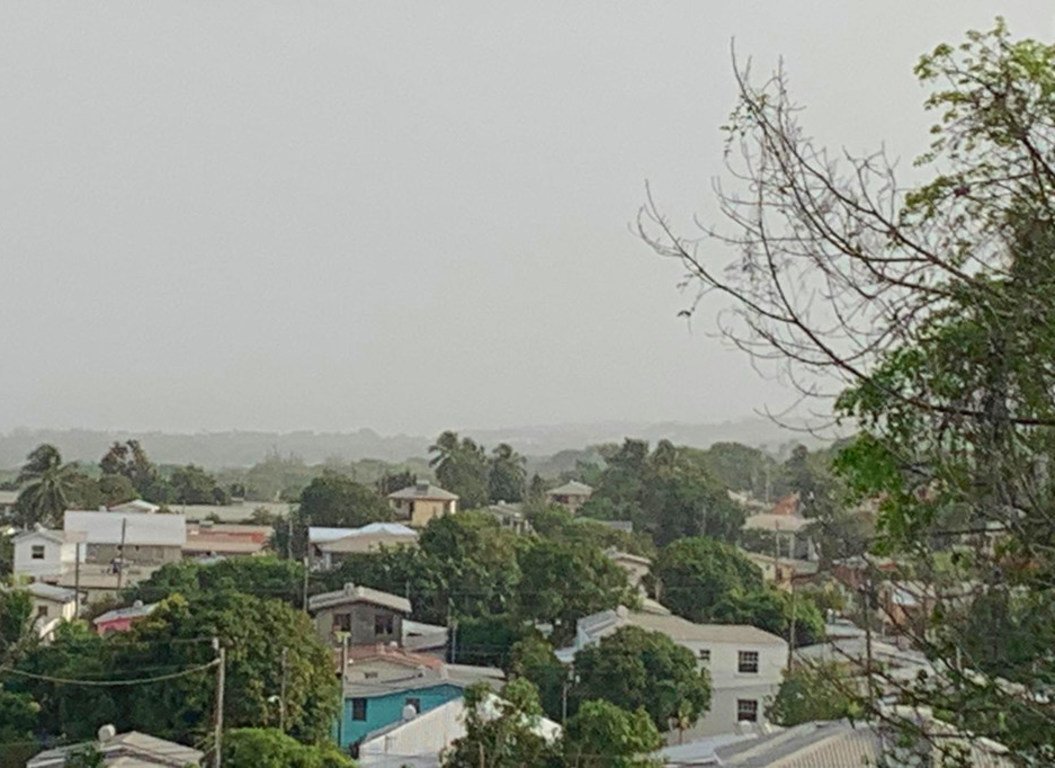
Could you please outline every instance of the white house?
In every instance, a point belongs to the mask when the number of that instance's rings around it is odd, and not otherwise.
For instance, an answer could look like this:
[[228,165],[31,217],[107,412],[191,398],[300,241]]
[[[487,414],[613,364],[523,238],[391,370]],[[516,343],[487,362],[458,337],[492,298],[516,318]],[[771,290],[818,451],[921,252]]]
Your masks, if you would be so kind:
[[763,722],[766,702],[777,693],[787,659],[788,645],[782,638],[750,625],[714,624],[697,624],[670,614],[632,611],[622,606],[614,610],[608,610],[579,619],[574,645],[556,652],[559,659],[571,663],[575,653],[626,626],[636,626],[646,630],[659,632],[691,651],[701,665],[709,670],[712,690],[711,707],[705,716],[683,735],[706,736],[733,732],[743,728],[745,723],[758,724]]
[[185,517],[181,514],[161,514],[144,512],[92,511],[70,510],[64,513],[64,529],[67,534],[78,533],[85,535],[86,563],[109,563],[116,558],[144,565],[159,565],[180,560],[187,537]]
[[[38,527],[18,534],[13,537],[14,553],[13,572],[15,576],[36,580],[60,577],[66,569],[73,569],[76,561],[78,541],[83,541],[85,537],[69,532]],[[81,544],[81,560],[84,560],[84,545]]]
[[[30,597],[32,608],[33,626],[40,638],[46,640],[61,622],[73,620],[77,615],[78,603],[76,591],[41,582],[32,582],[12,589],[26,592]],[[81,604],[85,603],[82,595]]]

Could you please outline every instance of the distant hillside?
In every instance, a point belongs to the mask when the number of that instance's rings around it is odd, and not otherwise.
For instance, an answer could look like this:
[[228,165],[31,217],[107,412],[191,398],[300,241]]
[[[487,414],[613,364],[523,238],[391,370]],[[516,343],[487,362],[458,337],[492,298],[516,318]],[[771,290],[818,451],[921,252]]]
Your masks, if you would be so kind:
[[[368,428],[346,433],[321,433],[306,431],[283,433],[236,431],[190,434],[114,431],[20,429],[0,436],[0,468],[18,467],[29,452],[43,441],[57,445],[66,460],[97,462],[112,442],[132,438],[140,439],[153,461],[164,464],[194,463],[211,468],[251,466],[269,455],[295,455],[311,465],[331,459],[350,461],[371,458],[394,462],[425,456],[434,436],[383,436]],[[716,442],[738,442],[776,453],[792,442],[802,442],[811,448],[823,444],[801,433],[785,431],[764,418],[714,424],[645,423],[619,422],[488,429],[458,429],[461,434],[470,436],[488,448],[505,441],[525,456],[540,457],[531,463],[550,475],[573,467],[578,450],[601,443],[622,441],[627,435],[653,442],[666,438],[677,444],[705,448]]]

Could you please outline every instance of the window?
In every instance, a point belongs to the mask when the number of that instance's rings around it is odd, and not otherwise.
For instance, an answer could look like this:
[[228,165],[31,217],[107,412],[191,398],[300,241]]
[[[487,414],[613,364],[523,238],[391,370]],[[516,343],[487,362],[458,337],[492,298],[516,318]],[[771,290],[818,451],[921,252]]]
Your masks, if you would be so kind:
[[701,649],[698,653],[699,657],[699,661],[703,663],[709,663],[711,659],[711,654],[710,649]]
[[32,545],[31,550],[31,559],[36,560],[43,560],[45,557],[45,549],[44,545]]
[[738,672],[743,673],[758,673],[759,669],[759,654],[755,651],[738,651]]
[[364,679],[378,679],[378,671],[365,671],[364,674]]
[[394,633],[394,618],[392,614],[375,614],[375,635],[390,635]]
[[421,701],[419,697],[409,697],[405,699],[405,706],[413,706],[416,712],[420,714],[421,710]]
[[367,699],[363,698],[352,698],[352,721],[365,721],[367,718]]
[[48,606],[44,605],[39,605],[37,609],[37,617],[48,617]]
[[333,625],[334,631],[341,632],[351,632],[351,616],[348,612],[341,614],[334,614],[333,619]]
[[758,716],[758,701],[753,699],[737,699],[737,722],[757,722]]

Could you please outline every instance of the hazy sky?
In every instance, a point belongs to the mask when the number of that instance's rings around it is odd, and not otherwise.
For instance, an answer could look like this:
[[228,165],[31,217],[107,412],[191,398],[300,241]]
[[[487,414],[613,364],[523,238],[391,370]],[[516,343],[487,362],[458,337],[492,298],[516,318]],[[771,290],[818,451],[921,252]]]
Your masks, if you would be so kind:
[[863,149],[882,141],[907,159],[924,145],[926,124],[911,67],[919,53],[1005,14],[1016,36],[1055,37],[1053,2],[900,1],[481,2],[45,2],[0,3],[0,321],[0,431],[20,425],[174,430],[291,429],[433,432],[443,427],[499,426],[608,419],[718,421],[787,402],[789,395],[714,338],[706,310],[690,330],[675,316],[688,300],[677,292],[678,268],[656,258],[628,232],[649,178],[661,203],[680,220],[710,206],[709,180],[722,169],[719,127],[733,103],[729,43],[767,70],[783,55],[808,125],[825,140]]

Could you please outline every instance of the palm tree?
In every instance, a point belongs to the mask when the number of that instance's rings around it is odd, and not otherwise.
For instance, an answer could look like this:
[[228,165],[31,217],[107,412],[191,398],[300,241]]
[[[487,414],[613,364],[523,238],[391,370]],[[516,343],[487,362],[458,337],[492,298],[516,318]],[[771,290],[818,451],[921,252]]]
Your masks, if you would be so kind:
[[30,453],[16,480],[21,487],[17,502],[19,521],[26,527],[38,523],[53,525],[57,524],[68,505],[68,498],[73,489],[74,468],[70,465],[64,465],[58,449],[49,444],[42,444]]
[[434,454],[429,462],[429,466],[439,474],[442,468],[449,465],[456,455],[460,447],[459,439],[457,433],[449,430],[443,432],[437,439],[436,443],[429,447],[429,453]]
[[515,451],[512,447],[505,443],[500,443],[492,452],[489,474],[489,493],[492,502],[502,500],[512,502],[518,502],[522,500],[525,493],[526,475],[526,459]]

